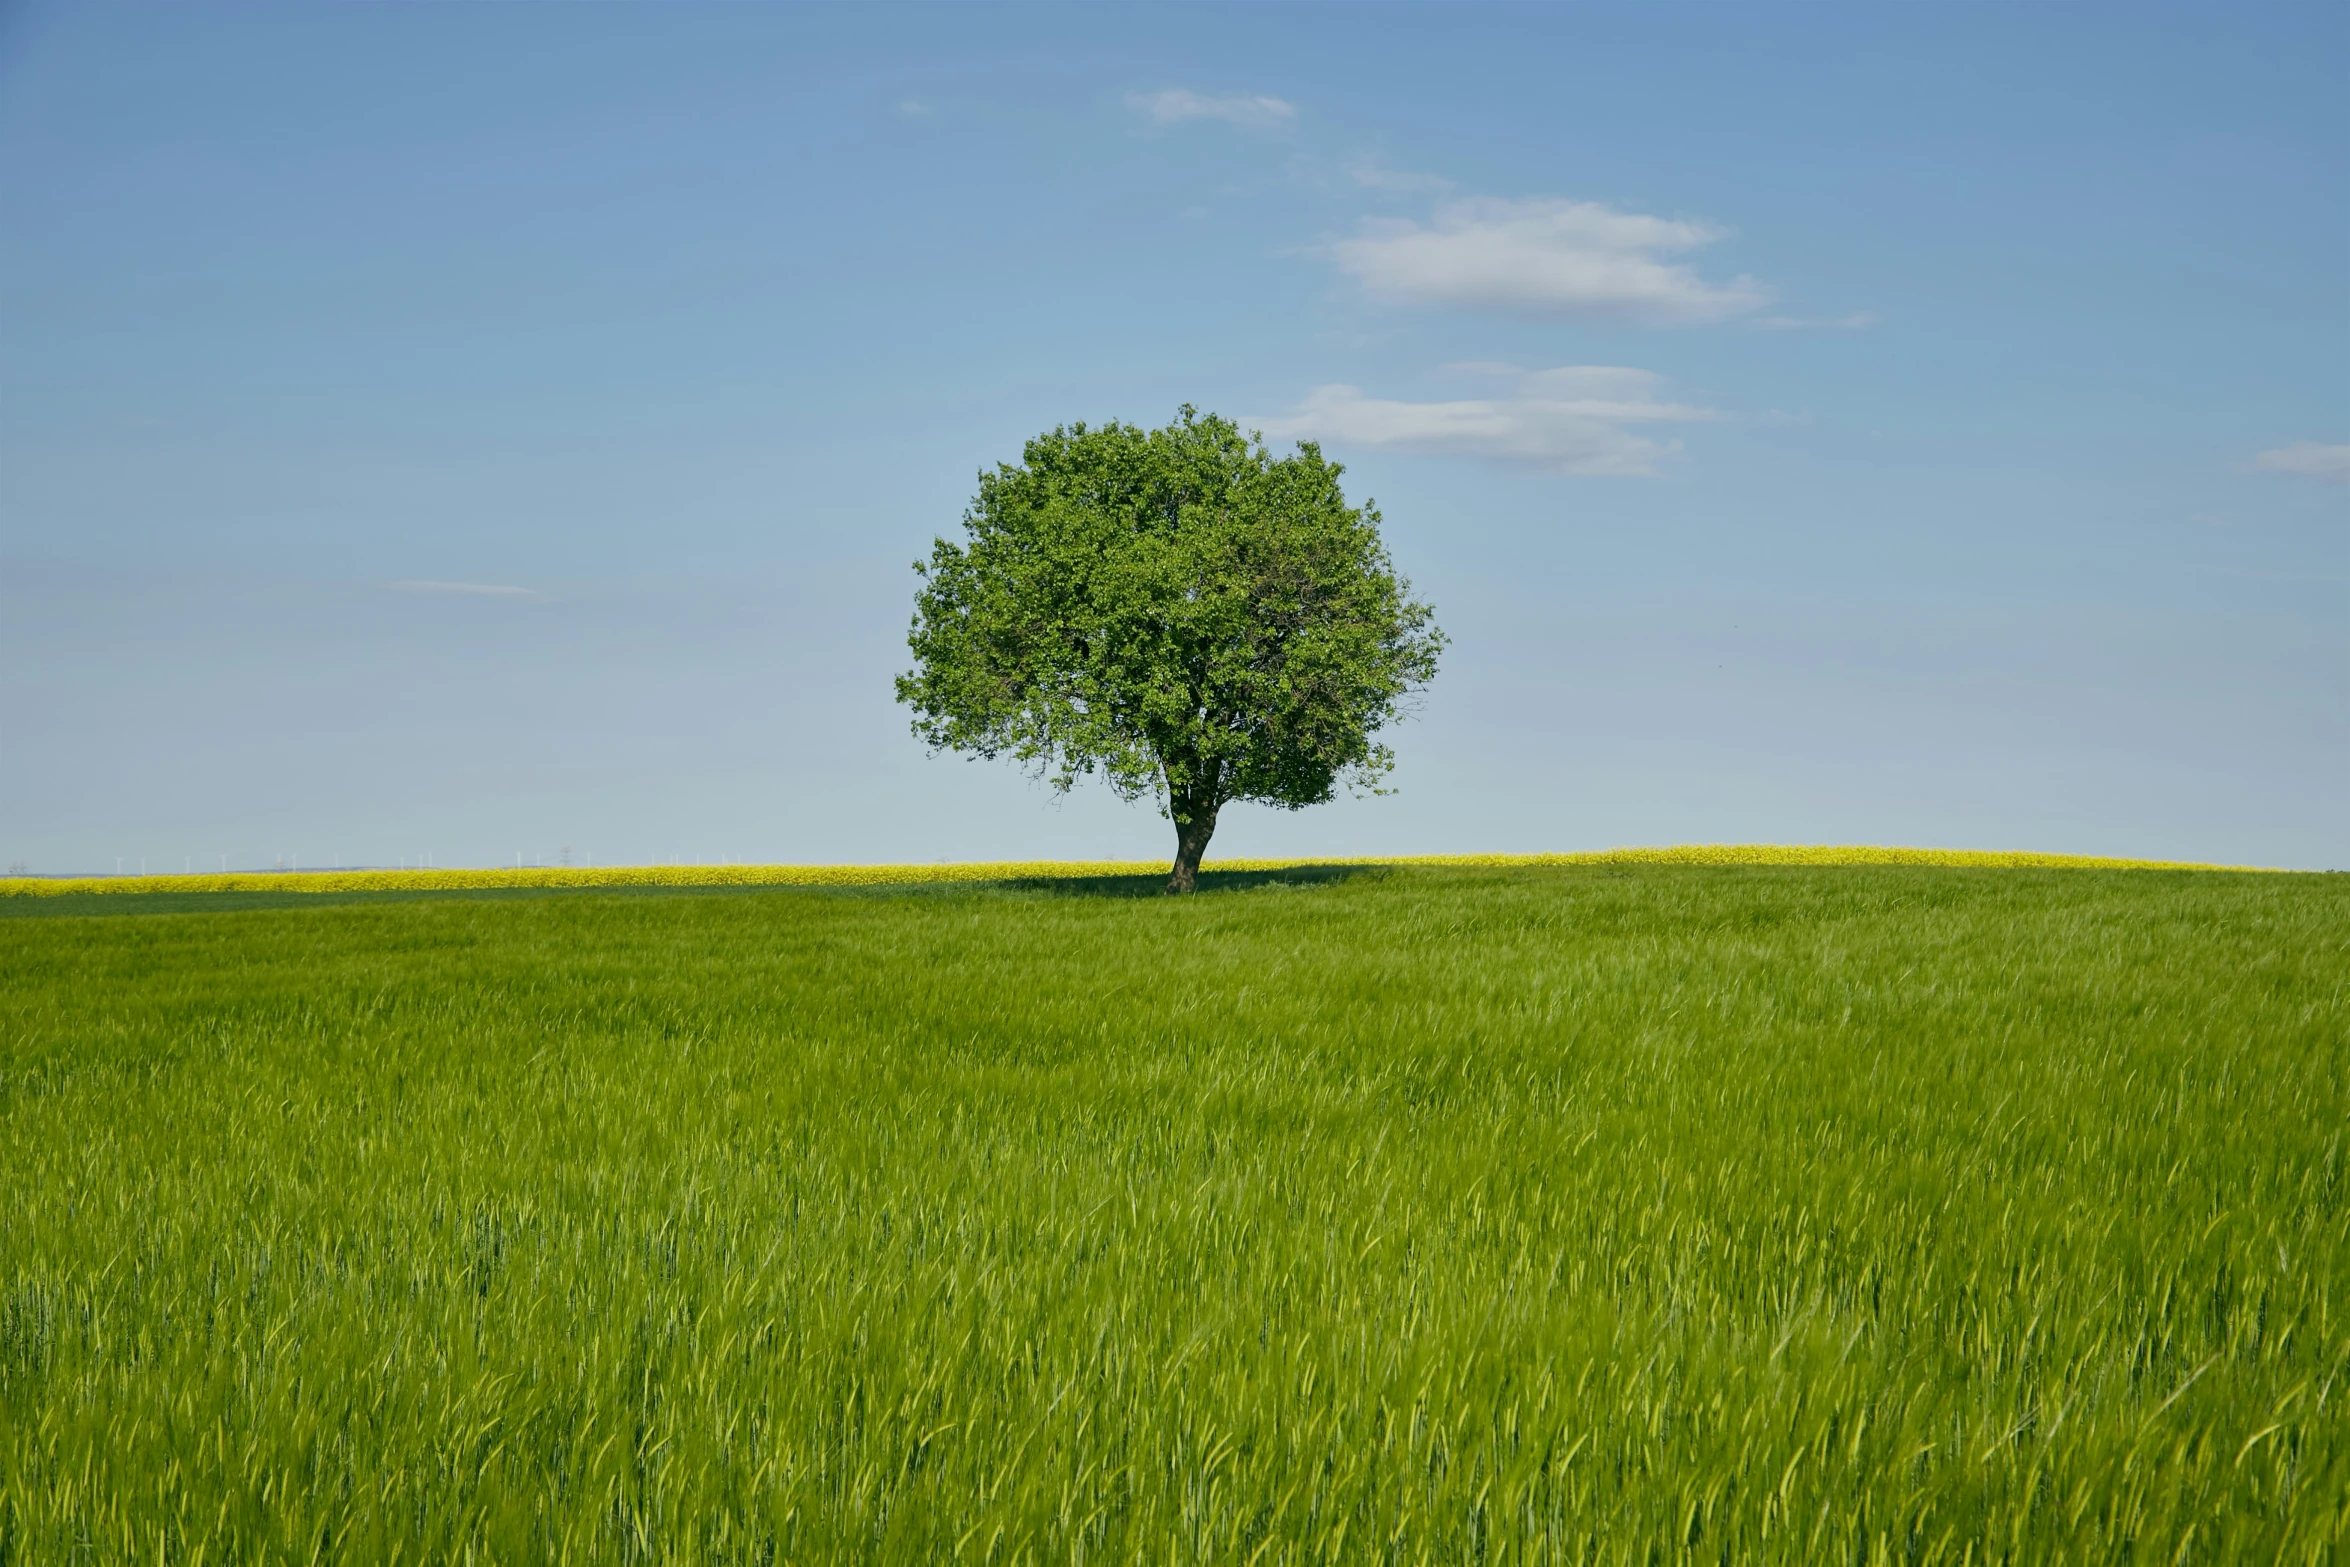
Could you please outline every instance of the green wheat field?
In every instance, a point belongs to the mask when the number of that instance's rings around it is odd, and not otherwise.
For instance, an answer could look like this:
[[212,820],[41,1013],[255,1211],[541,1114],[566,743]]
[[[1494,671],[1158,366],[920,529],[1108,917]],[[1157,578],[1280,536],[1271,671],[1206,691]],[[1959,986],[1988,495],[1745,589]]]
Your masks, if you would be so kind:
[[1151,896],[1165,874],[913,886],[107,893],[0,899],[0,1563],[2335,1562],[2350,1548],[2350,877],[2159,870],[1606,863],[1536,867],[1298,867],[1207,875],[1194,899]]

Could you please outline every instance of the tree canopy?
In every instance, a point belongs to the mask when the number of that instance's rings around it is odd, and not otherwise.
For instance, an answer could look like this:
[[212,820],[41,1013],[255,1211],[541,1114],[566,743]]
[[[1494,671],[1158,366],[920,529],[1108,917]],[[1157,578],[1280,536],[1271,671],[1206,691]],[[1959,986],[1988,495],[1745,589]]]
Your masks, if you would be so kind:
[[898,699],[914,708],[914,733],[934,747],[1018,759],[1066,790],[1080,775],[1099,774],[1125,799],[1153,798],[1178,831],[1171,890],[1188,891],[1222,805],[1241,799],[1296,809],[1330,800],[1340,785],[1375,790],[1394,758],[1375,736],[1434,673],[1444,637],[1384,551],[1375,506],[1350,507],[1338,483],[1342,470],[1309,442],[1278,458],[1227,420],[1186,407],[1163,429],[1074,423],[1029,440],[1020,463],[981,473],[960,543],[939,539],[926,563],[909,640],[916,667],[896,681]]

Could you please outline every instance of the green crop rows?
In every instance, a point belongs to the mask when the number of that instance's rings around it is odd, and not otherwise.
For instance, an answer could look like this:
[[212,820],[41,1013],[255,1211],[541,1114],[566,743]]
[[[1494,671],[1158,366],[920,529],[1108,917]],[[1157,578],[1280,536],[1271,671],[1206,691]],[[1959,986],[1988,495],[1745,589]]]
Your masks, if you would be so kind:
[[290,900],[48,898],[0,938],[0,1562],[2339,1561],[2350,1540],[2350,878],[2164,872],[1658,868],[1259,873],[1174,901],[1117,881],[871,892],[551,893]]

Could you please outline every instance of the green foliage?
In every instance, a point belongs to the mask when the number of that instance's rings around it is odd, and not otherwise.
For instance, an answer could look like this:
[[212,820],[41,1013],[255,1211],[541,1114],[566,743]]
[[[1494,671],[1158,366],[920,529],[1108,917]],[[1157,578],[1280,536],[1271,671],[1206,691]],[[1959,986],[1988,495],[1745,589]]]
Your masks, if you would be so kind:
[[1012,890],[486,895],[223,914],[18,917],[0,935],[0,1561],[967,1562],[2335,1562],[2350,1548],[2350,878],[2090,871],[1599,869],[1255,874],[1188,901],[1126,896],[1142,884]]
[[1347,505],[1338,467],[1309,444],[1278,460],[1225,420],[1186,408],[1164,429],[1074,424],[1029,441],[1020,464],[982,474],[961,545],[940,539],[926,564],[909,642],[917,668],[897,681],[898,698],[915,709],[914,731],[933,746],[1018,758],[1063,787],[1096,772],[1126,799],[1154,796],[1180,824],[1238,799],[1296,808],[1328,801],[1341,781],[1374,787],[1393,757],[1375,738],[1410,691],[1432,678],[1443,639],[1383,551],[1375,508]]

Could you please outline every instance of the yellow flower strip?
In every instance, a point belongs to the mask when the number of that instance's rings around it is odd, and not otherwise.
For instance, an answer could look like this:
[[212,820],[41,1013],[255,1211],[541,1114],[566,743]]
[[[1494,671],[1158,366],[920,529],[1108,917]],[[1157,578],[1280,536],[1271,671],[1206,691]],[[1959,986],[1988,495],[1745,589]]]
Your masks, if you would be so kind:
[[[47,896],[88,893],[449,890],[658,886],[711,887],[759,885],[844,886],[1144,875],[1164,872],[1165,861],[1046,861],[879,865],[779,865],[326,871],[53,878],[0,878],[0,896]],[[2264,870],[2268,868],[2023,852],[1921,849],[1863,846],[1684,845],[1570,853],[1216,859],[1202,868],[1212,871],[1263,871],[1315,866],[1379,865],[1478,868],[1520,868],[1609,865],[1802,866],[1874,865],[2009,868]]]

